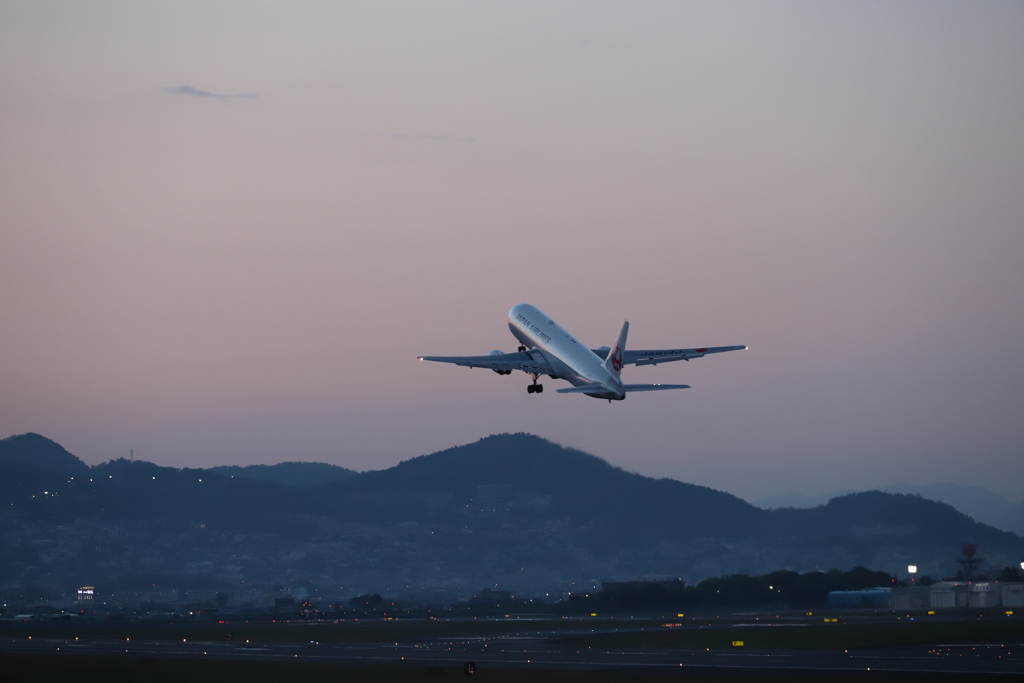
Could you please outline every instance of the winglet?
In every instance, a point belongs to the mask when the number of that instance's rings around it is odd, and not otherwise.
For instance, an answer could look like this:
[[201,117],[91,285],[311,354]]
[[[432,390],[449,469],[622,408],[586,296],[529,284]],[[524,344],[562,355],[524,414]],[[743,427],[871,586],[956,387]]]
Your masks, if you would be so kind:
[[629,325],[628,320],[624,320],[621,327],[615,342],[608,354],[605,360],[605,367],[614,377],[618,378],[621,372]]

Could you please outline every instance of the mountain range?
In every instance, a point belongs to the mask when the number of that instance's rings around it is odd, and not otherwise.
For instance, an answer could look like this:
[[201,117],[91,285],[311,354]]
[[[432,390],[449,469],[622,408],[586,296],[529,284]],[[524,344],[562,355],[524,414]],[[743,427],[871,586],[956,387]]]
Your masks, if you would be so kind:
[[332,586],[345,591],[458,591],[495,583],[518,591],[537,592],[641,577],[672,576],[691,581],[732,573],[760,574],[779,569],[802,571],[863,566],[902,575],[910,563],[936,578],[955,574],[961,543],[978,543],[985,571],[1018,564],[1024,553],[1024,539],[976,521],[951,506],[916,495],[871,491],[838,496],[813,509],[762,509],[722,491],[668,479],[655,479],[624,471],[597,457],[526,434],[504,434],[406,461],[385,470],[357,473],[321,463],[289,463],[251,468],[180,469],[121,459],[90,467],[44,436],[28,434],[0,440],[0,541],[11,550],[0,557],[0,588],[32,585],[38,587],[108,582],[123,585],[187,582],[222,585],[273,581]]
[[[1015,504],[1003,497],[985,488],[950,482],[939,482],[920,485],[899,483],[878,489],[883,492],[916,495],[931,500],[948,504],[978,521],[1020,535],[1024,535],[1024,501]],[[830,499],[855,492],[850,489],[821,495],[786,494],[763,497],[750,502],[759,507],[768,509],[787,508],[811,508],[826,504]]]
[[218,466],[209,468],[209,471],[232,477],[242,477],[272,481],[285,485],[300,486],[316,484],[347,479],[359,473],[355,471],[331,464],[311,462],[295,462],[291,461],[272,465],[231,466]]

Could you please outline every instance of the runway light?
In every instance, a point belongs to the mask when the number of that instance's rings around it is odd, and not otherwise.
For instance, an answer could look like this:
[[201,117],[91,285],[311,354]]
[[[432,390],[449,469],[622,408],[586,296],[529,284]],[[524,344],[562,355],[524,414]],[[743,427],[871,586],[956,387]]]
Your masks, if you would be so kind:
[[909,574],[916,574],[918,570],[918,569],[917,565],[911,565],[913,564],[909,565],[908,564],[907,570]]

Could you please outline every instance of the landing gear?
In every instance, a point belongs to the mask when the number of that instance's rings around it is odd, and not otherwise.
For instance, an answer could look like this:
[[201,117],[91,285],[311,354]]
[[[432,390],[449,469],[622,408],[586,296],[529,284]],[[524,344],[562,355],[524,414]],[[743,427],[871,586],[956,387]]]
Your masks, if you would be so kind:
[[538,375],[539,374],[533,373],[531,374],[533,383],[527,387],[527,392],[531,394],[536,393],[543,393],[543,385],[537,383]]
[[526,346],[522,344],[521,343],[518,347],[518,351],[521,352],[525,352],[526,350]]

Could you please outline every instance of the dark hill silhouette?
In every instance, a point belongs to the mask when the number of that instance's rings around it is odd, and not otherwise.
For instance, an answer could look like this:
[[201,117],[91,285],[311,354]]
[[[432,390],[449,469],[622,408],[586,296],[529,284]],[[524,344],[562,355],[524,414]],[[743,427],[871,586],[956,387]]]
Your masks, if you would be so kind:
[[331,464],[312,462],[285,462],[274,465],[227,466],[219,466],[208,469],[221,475],[273,481],[277,483],[292,486],[306,486],[344,480],[356,475],[355,471]]
[[85,476],[90,469],[87,465],[55,442],[35,433],[27,433],[0,440],[0,500],[31,499],[31,495],[40,495],[77,476]]
[[1014,506],[1004,515],[1001,528],[1005,528],[1020,535],[1024,535],[1024,500]]
[[220,527],[263,528],[278,528],[281,515],[309,512],[310,508],[305,498],[294,496],[291,488],[270,481],[226,476],[204,469],[162,467],[148,462],[117,459],[93,467],[87,481],[78,480],[61,492],[57,505],[66,507],[68,513],[82,506],[96,505],[94,512],[105,520],[138,519],[186,522],[200,521]]
[[622,470],[593,455],[560,446],[535,436],[522,433],[495,435],[470,444],[407,460],[388,470],[363,473],[338,490],[361,493],[360,499],[387,492],[437,492],[451,495],[454,505],[513,509],[525,502],[550,500],[550,513],[600,528],[596,535],[620,543],[649,542],[653,537],[679,540],[753,527],[762,512],[732,494],[669,479],[654,479]]
[[[917,495],[927,499],[948,504],[978,521],[1019,535],[1024,534],[1024,507],[1015,507],[1009,500],[985,488],[966,484],[950,482],[938,482],[918,485],[903,482],[878,489],[885,493]],[[757,508],[774,509],[787,507],[808,508],[825,505],[833,498],[855,492],[850,490],[846,490],[819,495],[807,496],[794,493],[764,497],[751,501]]]
[[[651,574],[681,576],[689,581],[732,573],[758,574],[783,569],[802,571],[863,566],[894,572],[913,562],[935,576],[953,575],[961,543],[974,542],[997,568],[1020,561],[1024,540],[978,523],[949,506],[915,496],[869,492],[839,497],[816,509],[763,511],[727,493],[668,479],[649,478],[614,467],[600,458],[525,434],[504,434],[405,461],[391,468],[308,485],[226,474],[224,468],[176,469],[139,461],[115,460],[89,468],[54,443],[34,434],[0,441],[0,529],[28,529],[11,538],[25,548],[0,559],[0,583],[33,574],[47,561],[46,571],[81,583],[83,567],[112,576],[128,575],[144,566],[189,577],[227,571],[231,581],[302,575],[335,585],[361,584],[376,591],[390,585],[482,585],[493,582],[536,587],[573,579],[629,579]],[[304,463],[297,470],[335,472],[332,466]],[[49,540],[37,548],[25,539]]]
[[57,443],[36,433],[27,433],[0,440],[0,468],[24,467],[66,475],[76,475],[88,471],[88,465],[70,453]]
[[939,482],[930,484],[916,485],[900,483],[880,489],[888,493],[916,494],[928,499],[949,504],[977,521],[1010,531],[1015,529],[1002,527],[1003,517],[1013,506],[1010,501],[990,490],[977,486],[948,482]]
[[[816,562],[820,561],[822,548],[860,558],[859,564],[878,564],[880,557],[889,557],[890,571],[896,571],[899,557],[907,564],[927,564],[921,558],[945,558],[946,576],[955,573],[954,561],[959,554],[957,543],[970,542],[978,543],[990,552],[1004,548],[999,562],[1005,564],[1011,562],[1012,553],[1024,551],[1024,543],[1015,535],[975,521],[949,505],[926,499],[918,495],[892,494],[879,491],[868,491],[836,497],[823,506],[806,509],[787,508],[770,511],[772,532],[783,546],[809,548],[806,557]],[[933,564],[927,571],[940,572]]]

